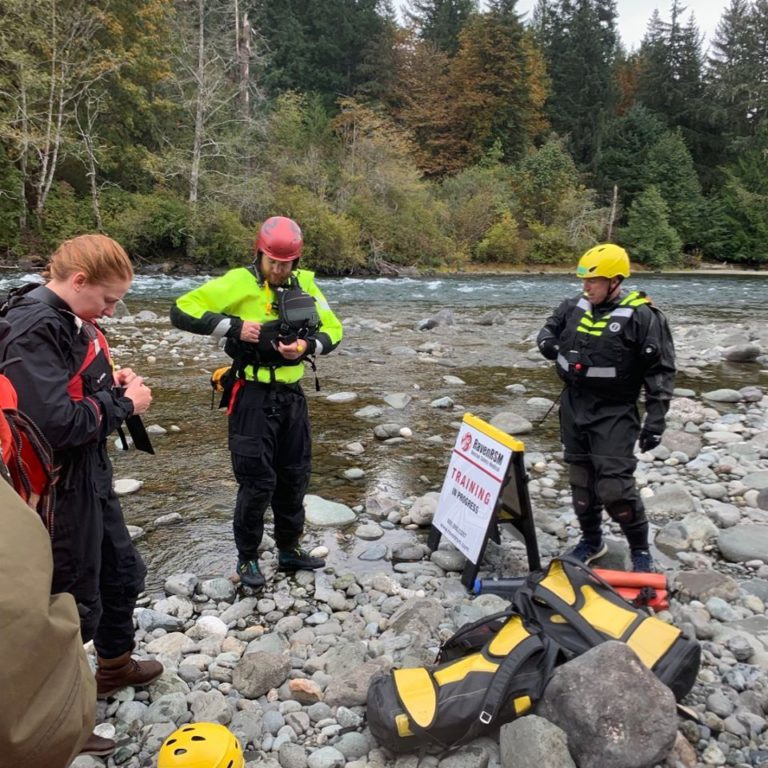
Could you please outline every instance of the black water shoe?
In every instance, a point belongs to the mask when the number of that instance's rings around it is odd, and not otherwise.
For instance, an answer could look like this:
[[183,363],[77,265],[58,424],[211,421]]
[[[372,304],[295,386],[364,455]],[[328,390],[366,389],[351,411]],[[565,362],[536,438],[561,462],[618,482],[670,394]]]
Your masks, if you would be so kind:
[[261,572],[259,566],[258,561],[254,559],[250,560],[244,560],[239,557],[237,567],[237,572],[240,578],[240,583],[245,586],[255,589],[262,589],[265,585],[266,581],[264,576]]
[[607,544],[602,541],[596,543],[582,538],[580,542],[567,553],[580,561],[586,565],[606,554],[608,550]]
[[278,559],[278,569],[282,571],[288,571],[290,572],[304,569],[311,570],[322,568],[326,565],[325,560],[321,558],[313,557],[299,546],[286,550],[279,550]]

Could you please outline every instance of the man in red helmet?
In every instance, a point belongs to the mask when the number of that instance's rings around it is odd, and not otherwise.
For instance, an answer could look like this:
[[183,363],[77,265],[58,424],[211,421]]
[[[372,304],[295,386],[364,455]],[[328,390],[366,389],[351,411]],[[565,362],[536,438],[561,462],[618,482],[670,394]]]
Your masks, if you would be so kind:
[[275,215],[262,224],[255,243],[255,260],[250,267],[233,269],[178,298],[171,312],[171,322],[180,329],[225,339],[225,350],[233,360],[223,405],[227,405],[229,417],[229,447],[238,490],[233,526],[238,555],[237,570],[243,585],[259,590],[266,582],[259,565],[258,552],[263,536],[266,507],[272,506],[279,570],[291,571],[324,567],[324,560],[309,555],[300,545],[305,516],[303,502],[311,472],[311,434],[306,400],[300,385],[306,359],[314,368],[314,356],[330,353],[340,342],[344,331],[316,284],[313,272],[297,268],[303,245],[302,231],[292,219]]

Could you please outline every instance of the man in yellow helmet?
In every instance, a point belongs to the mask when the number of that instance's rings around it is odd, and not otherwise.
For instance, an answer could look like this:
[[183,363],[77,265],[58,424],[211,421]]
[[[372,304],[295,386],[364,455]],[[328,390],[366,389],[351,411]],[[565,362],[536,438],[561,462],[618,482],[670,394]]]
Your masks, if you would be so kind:
[[[602,508],[621,528],[629,544],[633,570],[640,572],[653,571],[653,562],[649,550],[649,527],[642,502],[633,480],[637,462],[633,448],[638,439],[641,452],[651,450],[661,442],[675,374],[674,346],[666,319],[643,292],[622,290],[622,281],[631,274],[627,251],[615,244],[601,244],[587,251],[578,262],[576,274],[583,282],[583,294],[563,301],[545,323],[536,340],[545,358],[555,361],[557,373],[564,382],[560,405],[561,437],[569,473],[574,507],[583,536],[570,553],[586,564],[608,552],[601,531]],[[642,388],[645,392],[645,418],[641,426],[637,403]]]

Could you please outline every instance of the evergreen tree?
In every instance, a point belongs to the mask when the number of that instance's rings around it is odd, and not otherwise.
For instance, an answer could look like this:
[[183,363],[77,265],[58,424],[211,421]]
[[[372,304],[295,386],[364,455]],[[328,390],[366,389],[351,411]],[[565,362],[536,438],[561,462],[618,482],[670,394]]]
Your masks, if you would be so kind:
[[635,105],[625,116],[614,118],[608,126],[605,143],[605,149],[596,173],[598,189],[606,200],[611,197],[613,187],[617,186],[622,209],[626,210],[636,195],[642,190],[646,183],[643,174],[643,169],[649,150],[659,140],[666,130],[663,122],[657,115],[641,105]]
[[679,261],[681,253],[682,243],[679,236],[670,222],[666,204],[655,186],[650,186],[634,200],[628,214],[628,225],[620,232],[620,240],[627,247],[632,259],[653,268],[661,268]]
[[702,156],[706,140],[701,134],[705,111],[703,97],[703,58],[701,50],[701,36],[692,16],[686,25],[682,24],[685,9],[680,0],[672,0],[670,11],[671,19],[669,23],[663,22],[655,10],[640,48],[641,66],[637,92],[638,101],[661,116],[670,127],[679,127],[696,159]]
[[415,25],[418,31],[420,38],[431,43],[438,49],[452,57],[457,51],[459,46],[459,35],[473,12],[477,11],[477,0],[410,0],[409,8],[406,12],[406,18]]
[[647,187],[653,186],[666,204],[669,220],[682,240],[683,246],[687,249],[698,247],[702,241],[701,227],[702,223],[703,200],[701,188],[691,156],[679,132],[666,131],[649,150],[640,176]]
[[544,52],[551,81],[551,94],[547,106],[547,114],[554,130],[567,137],[570,153],[581,168],[593,170],[600,161],[607,121],[614,112],[617,102],[615,72],[616,56],[618,51],[616,28],[616,0],[542,0],[537,7],[534,24]]
[[258,5],[254,24],[264,38],[269,59],[263,74],[264,84],[272,96],[288,90],[320,93],[327,107],[332,107],[340,97],[352,95],[365,88],[375,90],[370,81],[375,75],[370,65],[374,52],[379,49],[380,38],[391,34],[391,21],[378,14],[379,0],[295,0],[289,4],[264,2]]
[[546,84],[542,82],[543,72],[535,47],[528,40],[514,8],[515,3],[493,0],[486,14],[474,16],[460,35],[460,50],[449,64],[450,91],[452,95],[453,131],[464,140],[464,155],[462,168],[478,160],[495,145],[499,147],[505,161],[510,162],[520,157],[545,125],[541,111],[542,101],[546,92]]
[[768,2],[763,0],[752,8],[747,0],[731,0],[729,7],[724,11],[712,42],[707,79],[708,104],[712,110],[714,123],[718,127],[726,146],[736,138],[754,135],[766,114],[768,95],[768,46],[765,41],[765,36],[768,32]]
[[764,124],[753,139],[743,145],[736,160],[725,169],[726,180],[721,190],[714,196],[710,210],[708,239],[704,253],[713,258],[744,263],[768,264],[768,166],[765,159],[768,154],[768,124]]

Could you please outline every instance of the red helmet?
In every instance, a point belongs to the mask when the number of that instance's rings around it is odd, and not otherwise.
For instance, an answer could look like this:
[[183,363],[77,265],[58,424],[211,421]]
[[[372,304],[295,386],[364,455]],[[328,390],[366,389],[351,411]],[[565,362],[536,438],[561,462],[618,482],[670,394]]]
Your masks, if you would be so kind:
[[301,229],[296,222],[289,218],[280,216],[274,216],[266,220],[261,226],[256,243],[256,251],[265,253],[268,257],[281,262],[294,261],[301,256],[303,241]]

